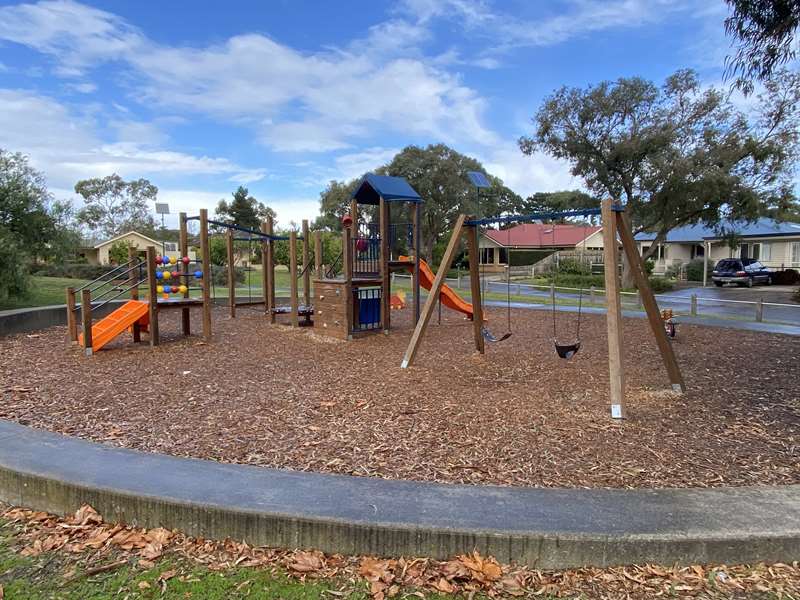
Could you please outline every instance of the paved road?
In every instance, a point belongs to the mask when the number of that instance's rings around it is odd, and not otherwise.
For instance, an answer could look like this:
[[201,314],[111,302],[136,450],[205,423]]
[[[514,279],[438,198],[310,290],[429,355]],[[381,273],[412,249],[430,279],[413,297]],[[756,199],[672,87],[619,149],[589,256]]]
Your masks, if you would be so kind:
[[[711,287],[686,287],[657,295],[660,308],[671,308],[676,312],[688,314],[691,308],[691,297],[694,293],[698,298],[697,314],[699,317],[740,319],[755,321],[756,304],[728,302],[730,300],[755,303],[760,297],[766,304],[763,308],[763,320],[773,322],[800,326],[800,304],[793,302],[792,297],[794,290],[793,286],[757,286],[753,288],[723,287],[709,286]],[[532,301],[547,302],[549,298],[549,291],[545,289],[519,286],[512,282],[511,291],[513,295],[530,297]],[[494,293],[506,294],[506,284],[502,282],[486,282],[486,289]],[[578,293],[557,292],[557,298],[577,300]],[[635,297],[623,294],[623,305],[631,308],[635,306]],[[789,306],[771,306],[770,303],[784,304]],[[589,298],[586,291],[583,300],[585,304]],[[462,281],[462,291],[466,293],[465,287]],[[598,301],[602,301],[602,296],[598,295]]]

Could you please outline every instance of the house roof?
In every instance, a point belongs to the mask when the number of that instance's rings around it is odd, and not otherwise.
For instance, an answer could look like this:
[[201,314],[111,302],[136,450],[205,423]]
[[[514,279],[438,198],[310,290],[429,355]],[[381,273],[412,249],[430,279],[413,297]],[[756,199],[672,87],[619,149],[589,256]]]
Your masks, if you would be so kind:
[[574,247],[601,229],[599,226],[589,226],[562,224],[523,223],[504,230],[485,230],[484,235],[499,245],[506,247]]
[[113,244],[114,242],[127,236],[133,234],[152,242],[155,245],[162,245],[163,242],[156,240],[138,232],[133,230],[131,230],[108,239],[100,242],[93,247],[96,249],[98,249],[109,244]]
[[381,196],[386,201],[394,201],[423,202],[421,197],[408,182],[405,178],[399,177],[377,175],[369,173],[362,180],[357,189],[353,192],[352,196],[358,203],[363,204],[377,205]]
[[[742,222],[734,225],[734,229],[739,236],[743,238],[780,236],[800,236],[800,223],[780,222],[767,218],[761,218],[752,223]],[[699,224],[673,229],[667,235],[666,241],[674,243],[699,243],[705,240],[721,239],[719,234],[712,228]],[[656,233],[640,233],[635,236],[636,241],[650,241],[656,238]]]

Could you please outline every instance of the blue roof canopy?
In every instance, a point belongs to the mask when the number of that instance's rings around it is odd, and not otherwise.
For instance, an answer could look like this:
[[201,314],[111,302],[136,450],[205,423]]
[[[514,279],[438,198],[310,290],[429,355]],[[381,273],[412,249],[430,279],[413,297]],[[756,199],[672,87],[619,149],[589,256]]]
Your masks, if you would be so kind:
[[[740,237],[793,236],[800,236],[800,223],[780,222],[767,218],[761,218],[753,222],[734,223],[733,228]],[[712,229],[701,224],[675,228],[667,234],[666,242],[700,243],[704,240],[712,240],[719,239],[719,234]],[[634,238],[638,241],[649,241],[655,239],[656,235],[652,233],[640,233]]]
[[376,175],[371,173],[366,175],[351,196],[360,204],[378,205],[381,197],[387,202],[400,201],[422,203],[421,197],[405,178],[400,177]]

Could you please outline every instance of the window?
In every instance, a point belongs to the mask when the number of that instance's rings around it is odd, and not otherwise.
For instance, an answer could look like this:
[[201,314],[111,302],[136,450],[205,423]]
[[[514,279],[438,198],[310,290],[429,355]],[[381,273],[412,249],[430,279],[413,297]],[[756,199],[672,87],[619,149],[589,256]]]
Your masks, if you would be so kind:
[[691,249],[690,254],[690,259],[693,259],[705,256],[705,248],[703,244],[694,244]]
[[177,243],[171,242],[165,242],[164,245],[164,251],[167,252],[177,252]]
[[759,243],[760,249],[760,256],[758,257],[760,261],[770,261],[772,258],[772,249],[770,243]]
[[793,267],[800,267],[800,242],[793,242],[791,245],[791,262]]
[[740,245],[740,258],[750,258],[758,260],[761,258],[761,251],[762,243],[745,243]]

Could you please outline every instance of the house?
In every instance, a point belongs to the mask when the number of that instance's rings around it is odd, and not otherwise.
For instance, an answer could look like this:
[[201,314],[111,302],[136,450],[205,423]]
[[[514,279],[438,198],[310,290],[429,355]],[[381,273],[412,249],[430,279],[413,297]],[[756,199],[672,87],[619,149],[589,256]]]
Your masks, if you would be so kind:
[[[138,250],[140,257],[144,255],[148,246],[154,246],[158,254],[169,257],[180,258],[177,242],[158,241],[135,231],[130,231],[111,238],[89,247],[81,248],[79,252],[79,256],[86,259],[89,264],[110,265],[111,261],[109,253],[113,245],[118,242],[128,242]],[[189,258],[196,259],[196,253],[190,247]]]
[[[695,259],[706,257],[713,263],[724,258],[755,258],[768,267],[779,270],[790,268],[800,269],[800,223],[780,222],[766,218],[762,218],[752,223],[743,223],[735,228],[737,244],[733,247],[715,231],[702,225],[693,225],[675,229],[669,232],[664,243],[660,244],[652,259],[655,263],[654,273],[660,274]],[[655,234],[641,233],[635,237],[640,252],[647,252],[655,238]]]
[[486,230],[481,233],[479,243],[481,268],[486,272],[499,272],[504,270],[509,262],[509,256],[516,254],[518,259],[512,260],[512,264],[532,264],[556,252],[572,252],[601,253],[603,248],[602,227],[586,225],[525,223],[501,230]]

